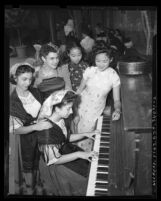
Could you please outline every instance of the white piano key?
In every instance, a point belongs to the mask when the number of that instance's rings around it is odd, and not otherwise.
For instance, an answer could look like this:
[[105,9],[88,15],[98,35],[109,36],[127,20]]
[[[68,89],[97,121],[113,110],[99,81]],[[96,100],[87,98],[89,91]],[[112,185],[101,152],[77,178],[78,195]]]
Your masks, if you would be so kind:
[[[94,194],[95,189],[94,186],[96,179],[96,175],[98,163],[98,158],[97,160],[93,160],[91,163],[89,178],[88,183],[87,191],[86,195],[89,196],[93,196]],[[93,150],[97,152],[99,152],[100,137],[96,136],[96,140],[94,142]],[[101,133],[101,128],[103,117],[100,117],[97,124],[97,128]]]
[[[103,181],[97,180],[97,175],[98,173],[106,175],[108,175],[108,172],[103,172],[99,170],[98,172],[98,167],[110,168],[109,167],[109,165],[98,165],[99,155],[98,158],[92,159],[90,170],[88,183],[87,188],[86,196],[94,196],[96,190],[105,192],[109,191],[107,189],[97,188],[96,189],[96,185],[95,187],[96,182],[102,184],[107,184],[108,186],[108,181]],[[101,130],[109,129],[110,127],[109,120],[109,116],[108,119],[108,124],[105,125],[107,126],[102,126],[102,122],[104,122],[103,120],[103,116],[100,116],[97,123],[97,131],[98,129],[101,133],[102,134],[107,134],[103,136],[102,135],[103,139],[105,136],[107,139],[110,138],[110,132],[104,132],[106,131],[101,132]],[[99,153],[100,149],[100,144],[101,142],[105,144],[107,144],[107,146],[101,145],[101,147],[109,148],[109,142],[99,141],[101,140],[101,135],[96,135],[95,138],[93,149],[93,151],[95,151]],[[106,159],[106,158],[102,160],[109,160],[108,158]],[[102,153],[100,152],[100,154],[104,154]]]
[[99,188],[95,188],[95,190],[104,191],[108,191],[108,189]]
[[106,174],[108,174],[108,172],[104,172],[100,171],[97,170],[97,173]]

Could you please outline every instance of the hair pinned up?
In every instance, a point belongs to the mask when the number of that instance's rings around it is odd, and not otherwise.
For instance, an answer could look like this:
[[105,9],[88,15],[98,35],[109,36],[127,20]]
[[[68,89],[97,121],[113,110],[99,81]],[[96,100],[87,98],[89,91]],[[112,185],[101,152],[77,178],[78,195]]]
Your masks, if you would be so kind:
[[96,55],[103,53],[107,53],[105,54],[110,58],[112,58],[112,48],[111,50],[110,46],[107,45],[105,41],[96,41],[95,45],[93,46],[92,51],[93,65],[95,64],[95,59]]

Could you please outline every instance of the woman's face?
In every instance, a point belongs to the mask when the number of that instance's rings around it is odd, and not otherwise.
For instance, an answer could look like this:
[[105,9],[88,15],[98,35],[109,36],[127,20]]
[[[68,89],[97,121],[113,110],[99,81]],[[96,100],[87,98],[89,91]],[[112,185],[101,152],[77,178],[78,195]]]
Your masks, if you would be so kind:
[[42,58],[44,62],[45,63],[52,68],[56,69],[58,65],[59,61],[59,58],[58,53],[50,52],[49,53],[46,57],[42,57]]
[[26,72],[24,73],[23,73],[17,76],[16,80],[17,84],[17,87],[24,91],[28,90],[28,88],[30,85],[32,81],[33,74],[30,72]]
[[106,53],[99,53],[101,54],[97,54],[95,58],[95,63],[99,70],[102,71],[103,71],[108,68],[110,63],[110,62],[113,60],[109,58]]
[[71,62],[75,63],[73,64],[78,64],[82,58],[82,54],[80,49],[78,48],[72,48],[70,51],[69,55],[68,55],[70,58]]
[[73,111],[72,109],[73,103],[67,103],[67,104],[61,107],[62,108],[58,108],[57,112],[58,111],[60,116],[62,117],[60,118],[68,118],[71,113],[72,115]]

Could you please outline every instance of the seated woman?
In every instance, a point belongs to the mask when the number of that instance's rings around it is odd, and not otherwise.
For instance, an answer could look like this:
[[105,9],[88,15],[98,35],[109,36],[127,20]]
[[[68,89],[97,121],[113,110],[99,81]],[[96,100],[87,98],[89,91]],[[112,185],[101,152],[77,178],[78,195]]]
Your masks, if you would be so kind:
[[40,50],[40,57],[43,62],[43,64],[36,76],[35,82],[34,85],[36,87],[43,93],[43,96],[44,100],[53,92],[57,90],[64,89],[71,89],[70,75],[67,67],[65,68],[59,67],[59,51],[58,47],[50,43],[43,45]]
[[88,169],[90,158],[97,157],[97,153],[93,152],[85,152],[80,148],[73,144],[71,142],[83,139],[84,137],[92,138],[93,135],[97,135],[101,134],[97,131],[80,134],[71,134],[67,131],[64,120],[66,118],[72,113],[72,109],[73,103],[76,98],[77,97],[73,91],[64,90],[60,90],[55,92],[48,97],[43,104],[42,108],[40,112],[39,119],[46,118],[51,124],[52,128],[37,133],[38,139],[39,149],[41,153],[40,164],[40,174],[41,180],[44,185],[44,189],[46,190],[46,194],[62,196],[74,196],[85,195],[87,186]]
[[17,85],[11,94],[10,99],[10,127],[9,148],[10,152],[9,153],[9,194],[32,194],[34,190],[36,175],[38,169],[39,153],[37,150],[37,138],[36,131],[49,128],[50,126],[49,122],[45,121],[36,121],[41,107],[42,99],[38,89],[33,88],[30,86],[32,81],[34,70],[29,64],[16,64],[11,69],[11,82]]

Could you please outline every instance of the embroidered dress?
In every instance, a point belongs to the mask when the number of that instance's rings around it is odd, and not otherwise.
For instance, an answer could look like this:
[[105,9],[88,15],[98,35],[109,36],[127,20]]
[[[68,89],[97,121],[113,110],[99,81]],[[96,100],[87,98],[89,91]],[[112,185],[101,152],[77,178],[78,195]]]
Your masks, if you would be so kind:
[[70,77],[72,88],[75,92],[76,91],[80,85],[81,81],[83,77],[83,73],[86,68],[87,68],[88,64],[86,62],[82,61],[78,64],[74,64],[70,62],[68,66],[70,74]]
[[[105,70],[103,71],[99,71],[98,67],[91,67],[87,68],[83,75],[83,77],[86,81],[86,88],[82,91],[81,96],[81,103],[78,109],[78,113],[80,117],[80,120],[78,124],[78,133],[89,132],[95,129],[95,123],[98,118],[102,113],[105,107],[106,101],[108,94],[111,90],[111,89],[120,85],[120,79],[118,75],[115,70],[109,67]],[[91,150],[92,145],[92,141],[90,139],[86,139],[88,140],[80,141],[78,144],[80,147],[86,150]]]

